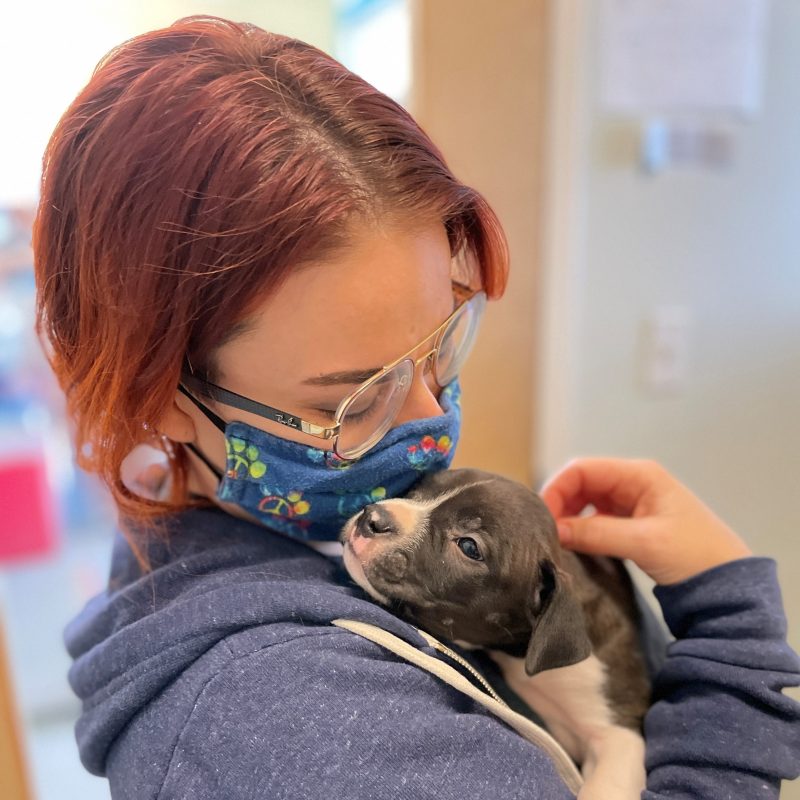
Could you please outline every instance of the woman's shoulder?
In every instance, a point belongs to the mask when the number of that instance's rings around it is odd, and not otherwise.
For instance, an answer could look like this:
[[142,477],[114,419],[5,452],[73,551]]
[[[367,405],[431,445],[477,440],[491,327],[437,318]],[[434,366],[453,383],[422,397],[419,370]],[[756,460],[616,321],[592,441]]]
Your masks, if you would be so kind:
[[[519,780],[537,788],[537,797],[571,798],[545,753],[537,750],[480,705],[442,681],[354,633],[329,625],[279,625],[271,631],[252,629],[228,636],[208,658],[214,669],[201,676],[188,674],[155,700],[147,716],[127,729],[108,766],[112,785],[127,786],[149,764],[150,775],[159,776],[151,796],[207,798],[276,796],[329,797],[431,797],[480,796],[490,790],[499,797],[518,797]],[[163,735],[156,741],[147,736],[156,723]]]
[[113,635],[117,643],[126,636],[143,638],[154,647],[170,639],[205,639],[209,650],[216,642],[251,629],[278,640],[288,631],[302,633],[307,626],[328,625],[334,618],[352,616],[392,629],[400,636],[413,636],[415,643],[425,643],[413,627],[374,603],[350,578],[339,559],[328,557],[305,544],[215,509],[200,508],[173,515],[164,534],[138,540],[150,567],[144,570],[130,541],[118,532],[114,544],[108,588],[90,602],[66,630],[67,646],[75,659]]

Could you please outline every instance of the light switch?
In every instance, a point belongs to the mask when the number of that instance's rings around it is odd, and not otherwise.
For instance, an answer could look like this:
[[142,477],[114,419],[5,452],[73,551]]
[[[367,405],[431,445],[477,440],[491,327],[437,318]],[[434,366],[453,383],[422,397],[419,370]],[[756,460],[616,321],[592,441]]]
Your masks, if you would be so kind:
[[688,307],[681,305],[670,305],[655,308],[644,326],[642,349],[642,371],[644,384],[647,390],[656,394],[674,394],[684,390],[687,382],[689,369],[689,349],[691,320]]
[[730,125],[668,120],[654,118],[647,121],[642,125],[639,156],[641,168],[649,174],[656,174],[672,168],[683,167],[698,169],[723,169],[731,166],[734,160],[735,133]]

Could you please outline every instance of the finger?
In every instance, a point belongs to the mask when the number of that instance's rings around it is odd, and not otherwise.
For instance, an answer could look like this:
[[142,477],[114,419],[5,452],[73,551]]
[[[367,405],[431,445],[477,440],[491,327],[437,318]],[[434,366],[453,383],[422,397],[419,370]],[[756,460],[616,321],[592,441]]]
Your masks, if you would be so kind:
[[607,497],[596,497],[592,498],[584,494],[569,499],[568,507],[563,505],[560,509],[553,507],[558,504],[552,502],[552,497],[547,497],[545,501],[552,515],[556,520],[566,516],[576,516],[589,510],[603,514],[622,516],[629,516],[627,509]]
[[640,498],[653,488],[654,483],[662,480],[663,469],[653,462],[638,460],[603,458],[582,458],[571,462],[546,483],[540,493],[542,498],[555,518],[578,514],[588,504],[615,508],[621,514],[631,514]]
[[558,526],[559,538],[563,546],[571,550],[587,554],[613,556],[619,558],[628,558],[636,561],[642,549],[642,542],[645,525],[644,520],[623,519],[601,515],[587,517],[573,517],[560,520]]

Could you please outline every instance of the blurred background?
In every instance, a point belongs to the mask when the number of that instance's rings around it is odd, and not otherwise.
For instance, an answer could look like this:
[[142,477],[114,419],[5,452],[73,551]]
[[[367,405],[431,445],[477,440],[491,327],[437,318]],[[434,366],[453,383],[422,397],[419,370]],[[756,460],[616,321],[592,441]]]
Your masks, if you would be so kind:
[[[190,14],[211,13],[295,36],[319,46],[408,107],[442,150],[457,175],[483,192],[499,214],[509,237],[513,265],[507,297],[491,307],[464,377],[464,431],[455,466],[480,466],[521,480],[536,488],[571,456],[595,454],[657,458],[743,535],[755,552],[778,559],[793,646],[800,649],[800,559],[796,542],[800,525],[800,84],[800,4],[795,0],[349,0],[115,0],[40,1],[6,8],[0,52],[4,125],[0,134],[0,797],[49,800],[109,798],[106,780],[90,777],[79,764],[71,729],[79,709],[65,679],[69,663],[60,638],[65,623],[105,584],[115,513],[101,485],[75,468],[62,402],[32,329],[34,301],[30,228],[36,204],[42,153],[52,128],[105,52],[125,39]],[[781,796],[800,799],[796,781]]]

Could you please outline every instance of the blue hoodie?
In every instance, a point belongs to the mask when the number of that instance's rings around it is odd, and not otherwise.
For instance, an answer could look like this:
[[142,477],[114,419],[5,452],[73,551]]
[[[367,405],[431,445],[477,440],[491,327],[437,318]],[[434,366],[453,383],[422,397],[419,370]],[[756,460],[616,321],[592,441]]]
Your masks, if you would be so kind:
[[[302,544],[213,508],[180,513],[169,519],[169,538],[147,545],[154,571],[143,575],[125,541],[117,536],[107,591],[92,599],[64,633],[73,662],[68,679],[84,706],[75,730],[82,762],[92,774],[108,776],[114,800],[385,798],[539,798],[574,799],[547,755],[470,697],[376,644],[329,623],[339,617],[365,621],[384,628],[425,653],[440,658],[413,627],[372,602],[335,561]],[[786,626],[773,560],[753,557],[725,564],[677,585],[654,589],[675,639],[655,679],[654,702],[645,719],[648,782],[642,798],[778,798],[780,782],[800,773],[800,705],[781,692],[800,683],[800,660],[785,642]],[[510,692],[484,662],[487,676],[506,700]]]

